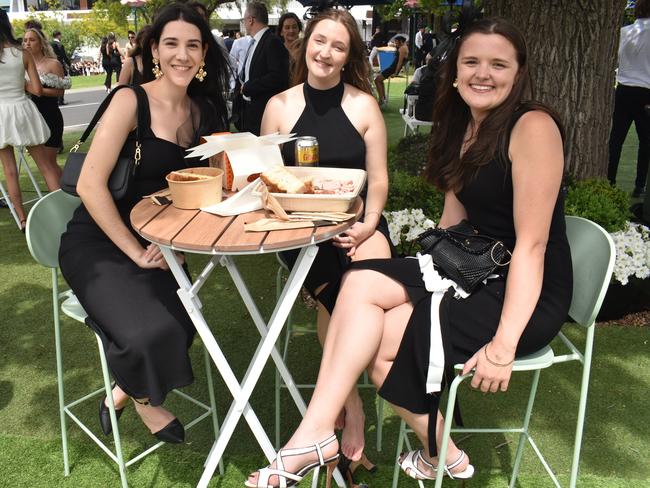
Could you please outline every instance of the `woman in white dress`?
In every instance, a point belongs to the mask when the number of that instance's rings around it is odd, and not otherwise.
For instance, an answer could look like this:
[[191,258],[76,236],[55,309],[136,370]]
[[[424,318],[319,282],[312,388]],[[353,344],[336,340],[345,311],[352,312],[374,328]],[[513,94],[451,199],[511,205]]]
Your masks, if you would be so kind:
[[[50,136],[50,131],[46,123],[34,104],[26,94],[26,90],[38,96],[42,95],[42,89],[35,63],[31,54],[22,50],[21,43],[15,38],[6,12],[0,9],[0,156],[10,198],[23,230],[26,222],[26,215],[22,205],[22,198],[18,181],[17,168],[13,146],[26,146],[35,161],[46,161],[43,144]],[[29,76],[29,82],[25,78],[25,71]]]

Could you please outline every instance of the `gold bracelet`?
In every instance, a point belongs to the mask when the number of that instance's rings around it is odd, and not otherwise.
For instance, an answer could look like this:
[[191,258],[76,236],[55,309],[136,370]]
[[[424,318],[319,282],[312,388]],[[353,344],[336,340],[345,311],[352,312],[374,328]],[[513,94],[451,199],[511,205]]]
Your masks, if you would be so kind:
[[484,352],[486,360],[491,364],[498,367],[506,367],[512,365],[514,361],[514,357],[510,362],[504,364],[496,362],[490,359],[487,352],[487,348],[488,344],[487,343],[484,347]]
[[381,216],[381,212],[373,211],[372,211],[364,214],[364,219],[368,217],[370,215],[375,214]]

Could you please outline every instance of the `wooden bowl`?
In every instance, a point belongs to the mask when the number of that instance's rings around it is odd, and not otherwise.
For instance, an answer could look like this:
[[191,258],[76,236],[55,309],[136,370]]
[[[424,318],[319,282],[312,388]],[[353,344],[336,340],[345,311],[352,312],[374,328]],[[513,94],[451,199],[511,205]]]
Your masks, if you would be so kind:
[[221,202],[222,196],[222,186],[223,170],[218,168],[208,167],[197,167],[195,168],[189,168],[177,171],[176,173],[186,174],[191,177],[191,175],[197,175],[207,177],[205,178],[187,181],[178,181],[173,173],[168,174],[166,178],[171,194],[173,206],[182,209],[197,209]]

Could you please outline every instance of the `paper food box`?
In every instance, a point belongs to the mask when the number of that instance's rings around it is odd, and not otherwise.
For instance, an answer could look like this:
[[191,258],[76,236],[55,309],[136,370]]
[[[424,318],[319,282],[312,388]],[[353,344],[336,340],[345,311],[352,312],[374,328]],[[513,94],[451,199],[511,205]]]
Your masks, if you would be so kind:
[[220,133],[203,137],[204,143],[188,150],[187,158],[201,156],[201,160],[210,158],[210,165],[221,168],[224,172],[223,181],[223,188],[227,190],[238,191],[253,181],[263,172],[275,166],[283,164],[279,145],[294,139],[293,134],[272,134],[264,136],[256,136],[251,133],[245,132],[243,133]]

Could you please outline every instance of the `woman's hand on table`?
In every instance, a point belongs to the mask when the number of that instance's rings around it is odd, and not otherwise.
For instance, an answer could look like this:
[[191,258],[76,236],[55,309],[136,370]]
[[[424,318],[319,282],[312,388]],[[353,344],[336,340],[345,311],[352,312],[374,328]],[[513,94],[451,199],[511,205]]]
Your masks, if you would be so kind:
[[[143,249],[141,254],[136,257],[134,261],[138,266],[144,269],[156,269],[169,270],[169,267],[158,245],[152,243],[148,245],[146,249]],[[183,254],[175,251],[175,256],[179,264],[184,264],[185,258]]]
[[505,392],[508,388],[509,381],[511,376],[513,362],[515,355],[515,351],[504,348],[492,341],[481,348],[464,364],[462,374],[468,374],[473,369],[475,370],[471,383],[472,388],[479,389],[485,393],[490,392],[495,393],[499,390]]
[[375,233],[375,227],[365,222],[357,222],[344,233],[333,237],[333,244],[337,247],[348,250],[347,256],[352,257],[356,252],[357,247],[372,235]]

